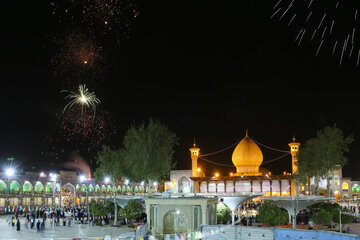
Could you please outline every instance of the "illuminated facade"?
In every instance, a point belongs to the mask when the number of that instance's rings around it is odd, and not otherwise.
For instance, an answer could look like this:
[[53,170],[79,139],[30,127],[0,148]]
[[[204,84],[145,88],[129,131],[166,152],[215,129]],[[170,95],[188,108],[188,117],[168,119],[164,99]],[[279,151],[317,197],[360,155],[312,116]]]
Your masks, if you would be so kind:
[[[235,148],[232,155],[232,161],[236,169],[236,173],[233,173],[228,176],[205,176],[204,172],[198,168],[198,158],[200,156],[200,148],[194,147],[190,148],[192,164],[192,170],[175,170],[170,172],[170,182],[166,183],[166,190],[173,193],[186,193],[221,194],[233,194],[231,193],[245,194],[264,193],[264,196],[294,196],[298,193],[305,195],[311,195],[314,191],[314,184],[313,179],[310,179],[309,184],[302,185],[296,190],[296,183],[291,175],[297,173],[297,156],[301,145],[294,137],[289,144],[292,161],[292,174],[284,172],[284,175],[271,175],[271,173],[262,171],[260,167],[263,160],[263,155],[257,144],[248,136],[248,131],[246,135]],[[360,198],[360,181],[351,181],[351,178],[343,178],[341,166],[340,168],[332,172],[331,189],[334,197],[338,199],[356,199]],[[319,191],[321,195],[326,195],[326,180],[321,180],[319,186]]]
[[[75,206],[84,205],[92,200],[96,200],[112,196],[115,190],[117,195],[129,195],[132,191],[132,187],[126,181],[122,182],[117,182],[114,186],[110,183],[96,182],[92,179],[86,179],[82,180],[77,176],[76,172],[60,171],[56,179],[50,177],[43,174],[31,173],[25,173],[8,178],[7,176],[0,174],[0,210],[2,210],[8,206],[41,206],[45,205],[50,206]],[[141,184],[135,184],[134,189],[135,194],[140,194],[148,191],[148,186],[144,186]]]

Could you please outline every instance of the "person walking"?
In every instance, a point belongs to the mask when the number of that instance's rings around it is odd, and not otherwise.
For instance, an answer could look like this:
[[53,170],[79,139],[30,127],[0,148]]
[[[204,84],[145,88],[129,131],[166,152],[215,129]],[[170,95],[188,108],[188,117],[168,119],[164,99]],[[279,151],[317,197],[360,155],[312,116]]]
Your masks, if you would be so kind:
[[70,227],[71,223],[71,218],[69,216],[68,223],[68,227]]
[[15,225],[16,220],[14,219],[16,218],[12,217],[12,227],[16,226]]
[[34,218],[31,218],[30,221],[30,226],[32,230],[34,227]]
[[18,219],[16,224],[17,230],[18,231],[20,231],[20,220]]
[[29,219],[27,218],[25,218],[25,228],[28,229],[28,225]]
[[36,225],[37,232],[40,232],[40,222],[41,221],[37,220]]

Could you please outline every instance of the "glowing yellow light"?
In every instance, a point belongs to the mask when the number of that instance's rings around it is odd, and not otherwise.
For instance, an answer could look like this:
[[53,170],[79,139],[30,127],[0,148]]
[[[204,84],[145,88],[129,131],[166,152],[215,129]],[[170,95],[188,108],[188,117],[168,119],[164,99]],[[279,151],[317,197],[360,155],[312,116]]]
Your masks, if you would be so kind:
[[107,21],[104,22],[106,26],[108,23]]
[[286,175],[287,174],[285,170],[283,173],[283,175]]
[[200,172],[202,170],[199,168],[197,168],[197,172]]
[[215,177],[219,177],[219,173],[215,173]]
[[271,175],[271,172],[267,173],[270,175]]
[[86,95],[85,97],[84,95],[79,98],[79,99],[82,103],[86,103],[87,101]]
[[233,172],[230,172],[230,176],[233,176]]
[[85,59],[84,64],[87,64],[89,62],[86,60]]

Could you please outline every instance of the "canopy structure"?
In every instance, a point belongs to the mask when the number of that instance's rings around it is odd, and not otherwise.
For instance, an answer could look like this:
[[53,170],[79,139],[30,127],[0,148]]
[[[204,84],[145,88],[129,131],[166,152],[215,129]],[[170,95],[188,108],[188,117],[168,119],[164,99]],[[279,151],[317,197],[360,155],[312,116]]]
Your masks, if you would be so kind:
[[309,196],[299,195],[301,196],[279,197],[266,197],[262,198],[263,200],[272,202],[273,203],[285,209],[289,212],[289,223],[291,222],[291,218],[293,219],[292,224],[293,222],[293,227],[295,230],[296,226],[296,216],[299,211],[306,208],[311,205],[324,201],[336,199],[334,198],[326,198],[322,196],[315,196],[311,195]]
[[[143,196],[126,196],[120,195],[122,196],[116,196],[116,201],[117,205],[121,207],[122,208],[126,206],[130,200],[135,200],[139,202],[140,204],[144,206],[144,201],[145,197]],[[112,197],[105,198],[107,197],[103,198],[99,198],[97,199],[102,199],[114,203],[114,198]]]
[[225,195],[217,195],[217,196],[221,202],[222,202],[228,206],[232,212],[232,225],[234,225],[235,221],[235,211],[238,207],[241,204],[246,201],[250,199],[259,197],[263,195],[263,193],[258,193],[254,194],[243,194]]

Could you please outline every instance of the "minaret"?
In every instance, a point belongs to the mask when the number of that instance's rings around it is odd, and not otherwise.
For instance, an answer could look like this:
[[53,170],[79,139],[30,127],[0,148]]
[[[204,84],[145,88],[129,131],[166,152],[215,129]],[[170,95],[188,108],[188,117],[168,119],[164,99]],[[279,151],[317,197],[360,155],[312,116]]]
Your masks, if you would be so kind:
[[[298,173],[298,161],[297,157],[299,150],[300,143],[294,141],[296,140],[294,136],[293,138],[293,142],[289,143],[292,159],[292,174],[293,176]],[[296,183],[295,179],[292,179],[291,184],[291,194],[292,196],[296,196],[297,194],[297,190]]]
[[194,138],[194,143],[192,148],[189,149],[190,153],[191,151],[192,167],[192,175],[193,177],[197,177],[198,175],[198,170],[197,172],[198,166],[198,159],[200,148],[197,148],[196,145],[195,140]]

